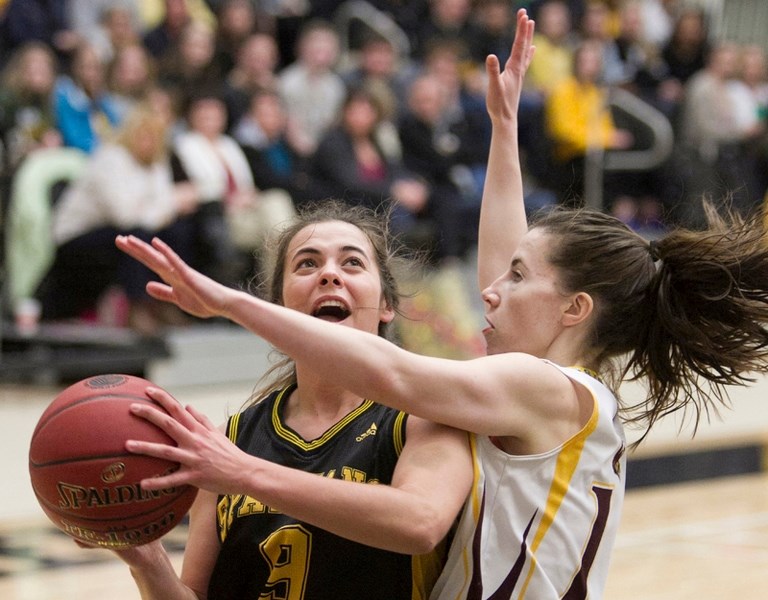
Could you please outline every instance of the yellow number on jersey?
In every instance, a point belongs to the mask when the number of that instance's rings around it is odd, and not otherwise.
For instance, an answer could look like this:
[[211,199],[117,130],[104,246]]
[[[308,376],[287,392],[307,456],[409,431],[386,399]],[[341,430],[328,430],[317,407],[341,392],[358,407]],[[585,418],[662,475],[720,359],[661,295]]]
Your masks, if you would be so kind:
[[312,533],[300,525],[290,525],[279,529],[274,532],[260,544],[260,550],[270,569],[270,574],[267,584],[268,593],[261,594],[261,598],[272,600],[303,600],[310,561]]

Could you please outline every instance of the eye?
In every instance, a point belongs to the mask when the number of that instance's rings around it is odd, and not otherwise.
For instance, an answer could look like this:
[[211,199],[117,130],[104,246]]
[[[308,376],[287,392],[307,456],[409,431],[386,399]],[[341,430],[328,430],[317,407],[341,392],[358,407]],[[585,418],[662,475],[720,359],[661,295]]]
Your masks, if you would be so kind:
[[296,269],[300,269],[309,268],[315,267],[317,264],[314,258],[308,258],[304,258],[300,260],[296,263]]
[[516,270],[511,270],[510,273],[510,279],[515,282],[520,281],[523,279],[522,274],[520,271]]
[[359,267],[363,267],[365,263],[360,258],[356,257],[350,257],[346,259],[344,264]]

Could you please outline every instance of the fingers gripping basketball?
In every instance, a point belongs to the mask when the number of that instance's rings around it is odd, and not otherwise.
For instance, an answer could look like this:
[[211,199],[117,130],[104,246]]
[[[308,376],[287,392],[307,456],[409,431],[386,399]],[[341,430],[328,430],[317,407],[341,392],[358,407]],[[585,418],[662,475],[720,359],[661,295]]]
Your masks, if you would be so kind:
[[193,486],[183,486],[148,492],[140,487],[140,480],[170,473],[180,468],[178,463],[126,452],[125,441],[130,439],[169,444],[175,444],[161,429],[129,412],[130,404],[143,402],[159,406],[143,392],[152,383],[131,375],[109,374],[84,379],[63,390],[42,414],[32,436],[29,454],[29,465],[32,487],[44,512],[58,528],[74,538],[89,544],[117,548],[143,544],[160,537],[177,525],[189,510],[197,491]]

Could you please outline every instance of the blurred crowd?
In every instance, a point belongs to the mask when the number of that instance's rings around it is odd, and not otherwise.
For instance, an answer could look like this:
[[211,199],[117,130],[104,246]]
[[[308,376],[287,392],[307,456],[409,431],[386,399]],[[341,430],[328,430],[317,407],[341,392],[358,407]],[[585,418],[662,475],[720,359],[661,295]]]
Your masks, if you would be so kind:
[[698,227],[703,220],[696,199],[705,193],[716,199],[727,195],[735,208],[745,213],[761,209],[766,190],[768,83],[764,47],[712,39],[702,3],[683,0],[433,0],[344,2],[331,0],[0,0],[0,137],[2,157],[5,257],[10,303],[33,297],[40,303],[43,319],[93,318],[127,324],[146,334],[185,318],[148,298],[143,290],[150,273],[117,252],[112,241],[118,232],[167,239],[186,260],[216,279],[236,285],[257,277],[267,235],[304,203],[331,196],[389,211],[392,227],[406,244],[425,253],[436,267],[465,259],[474,247],[490,132],[485,106],[485,57],[492,52],[505,61],[514,35],[514,11],[525,6],[537,21],[536,52],[522,100],[520,130],[527,207],[532,211],[557,203],[582,204],[591,158],[612,151],[646,150],[655,143],[647,124],[611,106],[616,89],[633,94],[674,132],[674,151],[660,163],[641,171],[601,171],[599,205],[650,236],[675,223]]

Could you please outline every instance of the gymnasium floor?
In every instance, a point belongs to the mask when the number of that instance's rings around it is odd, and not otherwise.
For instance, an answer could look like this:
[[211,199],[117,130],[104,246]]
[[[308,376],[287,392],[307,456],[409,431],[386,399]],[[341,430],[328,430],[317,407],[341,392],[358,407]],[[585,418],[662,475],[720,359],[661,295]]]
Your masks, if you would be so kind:
[[[624,522],[618,538],[605,598],[611,600],[764,600],[768,595],[768,474],[724,478],[714,482],[666,486],[661,489],[634,490],[626,498]],[[116,600],[135,600],[139,598],[127,569],[107,552],[79,549],[64,536],[39,521],[0,524],[0,598],[7,600],[56,600],[74,597]],[[179,527],[165,539],[176,566],[180,564],[185,529]]]
[[[718,478],[702,481],[629,489],[622,524],[614,554],[605,600],[763,600],[768,597],[768,471]],[[0,439],[4,440],[0,460],[4,482],[0,500],[0,600],[60,600],[73,597],[98,597],[113,600],[135,600],[139,598],[127,569],[107,551],[82,549],[47,524],[29,490],[26,460],[29,438],[36,419],[56,392],[57,387],[0,385]],[[767,384],[735,396],[736,409],[722,420],[703,427],[694,443],[686,436],[678,437],[674,424],[662,428],[640,454],[649,457],[687,449],[712,448],[729,440],[738,445],[748,439],[764,441],[768,426]],[[198,407],[218,423],[239,406],[250,390],[246,383],[226,387],[216,386],[170,389],[177,397]],[[164,538],[177,566],[180,562],[186,532],[183,525]]]

